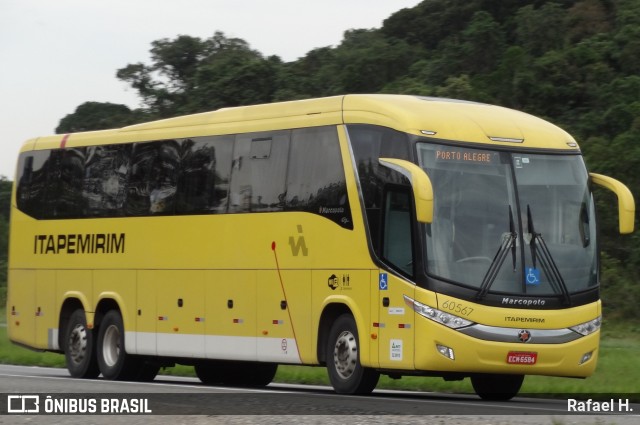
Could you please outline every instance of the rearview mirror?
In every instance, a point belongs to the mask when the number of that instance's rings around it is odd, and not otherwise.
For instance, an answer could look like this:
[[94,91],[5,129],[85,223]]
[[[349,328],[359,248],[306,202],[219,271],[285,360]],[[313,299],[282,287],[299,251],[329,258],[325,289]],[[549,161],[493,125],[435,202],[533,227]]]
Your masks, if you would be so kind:
[[593,183],[606,188],[614,192],[618,199],[619,227],[619,232],[622,234],[627,234],[632,233],[634,229],[635,211],[635,205],[633,196],[631,192],[624,184],[617,180],[610,177],[594,173],[590,173],[590,176]]
[[425,171],[415,164],[405,160],[389,158],[380,158],[379,162],[381,165],[394,170],[400,173],[409,179],[412,187],[415,201],[416,215],[418,221],[424,223],[431,223],[433,220],[433,190],[431,182]]

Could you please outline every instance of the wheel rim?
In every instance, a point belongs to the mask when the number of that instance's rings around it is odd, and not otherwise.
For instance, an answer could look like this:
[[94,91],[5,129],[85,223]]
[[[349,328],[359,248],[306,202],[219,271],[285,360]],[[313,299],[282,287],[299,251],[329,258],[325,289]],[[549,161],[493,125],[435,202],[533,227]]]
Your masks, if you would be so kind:
[[69,356],[71,360],[74,364],[78,364],[82,363],[86,356],[87,349],[88,345],[87,340],[87,331],[85,327],[80,324],[76,324],[72,330],[69,337],[69,342],[68,346],[69,350]]
[[354,334],[348,331],[343,331],[338,337],[334,349],[334,362],[336,371],[342,379],[349,379],[353,374],[356,368],[358,354],[357,343]]
[[108,367],[113,367],[117,362],[119,358],[120,352],[120,333],[116,325],[110,325],[106,330],[104,334],[103,343],[103,348],[102,352],[103,356],[103,360]]

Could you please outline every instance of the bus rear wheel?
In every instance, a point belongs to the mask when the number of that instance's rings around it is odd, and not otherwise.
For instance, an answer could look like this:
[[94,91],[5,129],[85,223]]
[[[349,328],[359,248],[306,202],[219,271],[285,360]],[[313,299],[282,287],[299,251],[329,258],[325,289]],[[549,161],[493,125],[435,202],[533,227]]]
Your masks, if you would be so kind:
[[81,309],[77,309],[71,315],[67,324],[64,336],[64,349],[67,368],[72,377],[93,379],[97,377],[100,372],[96,358],[95,350],[94,333],[87,326],[85,312]]
[[471,382],[475,392],[479,396],[484,400],[495,401],[506,401],[511,399],[517,395],[521,387],[524,380],[524,375],[510,375],[488,374],[477,375],[471,376]]
[[380,375],[376,370],[364,367],[360,364],[357,327],[354,318],[349,314],[342,314],[334,323],[330,331],[326,355],[326,363],[330,381],[335,391],[340,394],[369,394],[376,386]]
[[124,340],[124,329],[122,317],[119,311],[115,310],[110,310],[104,317],[99,328],[97,346],[97,359],[100,371],[105,379],[112,380],[135,380],[140,373],[140,363],[136,357],[126,354]]
[[277,364],[256,362],[216,361],[207,361],[195,364],[195,371],[198,378],[206,385],[211,385],[222,384],[232,386],[265,387],[273,380],[277,371]]

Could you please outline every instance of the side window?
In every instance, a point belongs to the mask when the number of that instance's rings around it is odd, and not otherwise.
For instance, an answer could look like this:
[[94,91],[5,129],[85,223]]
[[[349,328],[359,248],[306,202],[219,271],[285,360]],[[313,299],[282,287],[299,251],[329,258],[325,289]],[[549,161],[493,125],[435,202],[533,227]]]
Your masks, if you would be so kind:
[[270,133],[256,133],[237,135],[234,150],[229,212],[259,212],[280,211],[284,209],[285,184],[289,151],[290,135],[289,130]]
[[18,208],[25,213],[35,218],[45,218],[45,211],[52,210],[51,205],[47,204],[46,190],[47,178],[47,170],[49,167],[50,150],[44,150],[40,151],[32,151],[21,154],[19,160],[19,169],[17,193],[17,200]]
[[408,275],[413,275],[413,260],[411,222],[411,198],[409,190],[402,188],[394,189],[385,192],[384,217],[383,258],[397,269]]
[[405,180],[400,174],[380,165],[378,159],[385,157],[409,160],[410,156],[408,138],[406,134],[384,127],[369,125],[348,125],[348,133],[358,174],[370,235],[375,252],[380,255],[379,249],[381,237],[381,206],[383,202],[383,188],[386,183],[405,184]]
[[388,128],[369,125],[349,125],[348,130],[351,144],[355,159],[366,208],[379,208],[381,201],[381,179],[387,180],[388,168],[380,166],[378,160],[385,157],[410,160],[408,138],[406,134]]
[[176,214],[225,213],[227,209],[229,192],[229,188],[234,140],[234,136],[221,136],[219,137],[206,137],[183,140],[181,148],[182,156],[181,164],[182,171],[179,178],[176,205]]
[[17,200],[19,208],[24,212],[35,218],[43,219],[83,217],[84,204],[81,194],[84,173],[85,153],[85,148],[68,148],[51,150],[35,151],[22,154],[20,159],[21,169],[18,184]]
[[134,144],[129,182],[127,190],[126,213],[131,216],[160,215],[174,214],[175,199],[180,161],[180,149],[179,142],[172,140],[159,142],[148,142]]
[[76,218],[84,216],[84,204],[82,195],[83,181],[85,169],[85,148],[68,148],[55,151],[58,161],[56,168],[59,174],[57,184],[48,195],[54,195],[55,203],[54,218]]
[[293,130],[289,165],[287,177],[286,210],[306,211],[321,215],[339,224],[345,228],[353,229],[350,208],[347,195],[345,175],[336,127],[325,127],[307,128]]
[[122,144],[120,145],[90,146],[86,150],[85,173],[82,190],[85,207],[85,216],[92,217],[113,217],[123,215],[126,196],[127,181],[129,172],[132,144]]

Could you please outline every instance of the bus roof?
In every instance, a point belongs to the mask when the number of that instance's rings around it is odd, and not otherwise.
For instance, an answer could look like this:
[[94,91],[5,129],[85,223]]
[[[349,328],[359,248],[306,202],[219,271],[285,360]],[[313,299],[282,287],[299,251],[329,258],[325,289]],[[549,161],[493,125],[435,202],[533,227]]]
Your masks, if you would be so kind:
[[214,111],[160,120],[116,129],[43,137],[26,142],[22,150],[93,145],[241,133],[337,124],[375,124],[417,135],[440,139],[504,146],[545,149],[578,150],[576,142],[567,132],[544,120],[522,112],[493,105],[458,100],[404,95],[388,95],[384,94],[364,95],[356,94],[240,107],[224,108]]

